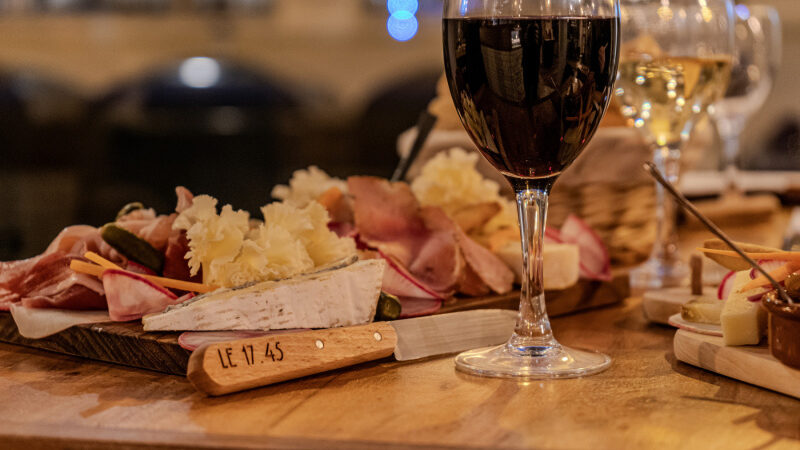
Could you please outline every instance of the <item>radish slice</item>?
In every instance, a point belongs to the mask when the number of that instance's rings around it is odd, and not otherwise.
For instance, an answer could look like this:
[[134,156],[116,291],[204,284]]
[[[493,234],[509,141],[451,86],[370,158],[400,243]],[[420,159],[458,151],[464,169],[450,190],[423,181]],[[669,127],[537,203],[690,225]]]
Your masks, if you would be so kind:
[[185,332],[180,335],[178,339],[179,345],[186,350],[193,351],[203,345],[224,342],[241,339],[271,335],[294,333],[298,332],[309,331],[309,329],[289,329],[287,330],[255,331],[201,331]]
[[[786,261],[772,260],[758,260],[757,262],[766,272],[770,273],[777,269],[782,267],[787,264]],[[751,269],[749,275],[751,280],[756,278],[762,274],[755,269]]]
[[382,286],[382,290],[390,294],[400,297],[407,297],[440,301],[444,299],[442,296],[417,279],[404,268],[395,260],[379,251],[379,253],[387,263],[387,268],[384,273]]
[[578,245],[580,262],[579,268],[581,277],[584,278],[605,281],[609,281],[612,279],[609,255],[601,239],[591,227],[576,216],[571,214],[567,218],[562,227],[560,233],[560,237],[564,242]]
[[421,316],[432,314],[439,310],[442,305],[442,301],[430,299],[410,298],[398,297],[401,307],[400,319],[405,318]]
[[545,227],[544,238],[544,243],[563,243],[560,231],[557,229],[549,227]]
[[723,279],[718,288],[717,294],[718,300],[726,300],[732,288],[734,279],[735,271],[730,271]]
[[180,303],[183,297],[179,298],[170,291],[154,284],[148,280],[134,273],[112,269],[103,272],[102,279],[108,305],[110,319],[114,321],[128,321],[138,319],[146,314],[160,312],[170,305]]

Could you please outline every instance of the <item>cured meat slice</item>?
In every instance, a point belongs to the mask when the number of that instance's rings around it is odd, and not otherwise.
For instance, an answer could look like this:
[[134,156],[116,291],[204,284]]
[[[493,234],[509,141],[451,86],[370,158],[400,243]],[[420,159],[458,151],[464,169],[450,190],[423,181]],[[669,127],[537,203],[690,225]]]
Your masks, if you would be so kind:
[[175,188],[177,197],[177,204],[174,212],[180,213],[192,206],[193,202],[193,194],[186,188],[182,186],[178,186]]
[[136,214],[142,211],[154,211],[152,210],[137,210],[117,220],[116,224],[121,227],[143,239],[158,250],[163,251],[167,245],[172,230],[172,226],[177,214],[162,215],[149,217],[143,214]]
[[400,264],[391,257],[386,255],[381,254],[388,264],[384,276],[382,284],[382,290],[388,293],[399,297],[408,298],[423,298],[435,300],[442,300],[443,296],[424,284],[410,273]]
[[73,257],[60,251],[54,252],[11,264],[12,270],[3,270],[0,282],[0,296],[3,302],[2,309],[7,310],[11,303],[20,303],[28,307],[55,307],[65,309],[104,309],[106,305],[102,284],[96,279],[87,275],[76,273],[69,269],[69,264]]
[[355,224],[361,240],[368,245],[394,257],[402,264],[408,267],[419,250],[424,244],[430,234],[419,212],[419,204],[406,183],[392,183],[383,179],[372,177],[349,177],[348,182],[348,190],[354,199],[353,208]]
[[109,316],[113,321],[126,321],[138,319],[146,314],[164,311],[167,306],[185,301],[188,297],[179,298],[170,291],[154,284],[141,276],[130,272],[112,269],[104,271],[102,278],[108,304]]
[[435,313],[441,308],[442,302],[437,300],[413,298],[399,298],[401,305],[401,310],[400,319],[427,315]]

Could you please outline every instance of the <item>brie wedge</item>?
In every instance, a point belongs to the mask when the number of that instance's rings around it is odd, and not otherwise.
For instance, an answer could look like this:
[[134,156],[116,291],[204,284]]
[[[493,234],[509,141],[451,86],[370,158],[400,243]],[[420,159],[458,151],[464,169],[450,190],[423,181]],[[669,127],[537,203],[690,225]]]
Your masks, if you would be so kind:
[[759,302],[752,302],[747,298],[767,291],[761,287],[739,293],[740,288],[750,280],[750,270],[736,272],[733,286],[723,307],[720,319],[724,342],[726,346],[749,345],[757,345],[763,336],[766,325],[766,314]]
[[[577,283],[579,276],[579,254],[577,245],[569,244],[546,243],[543,248],[543,272],[544,286],[546,290],[558,290],[567,288]],[[519,284],[522,278],[522,256],[520,243],[510,242],[495,253],[514,271],[516,280]]]
[[163,312],[144,316],[142,321],[145,331],[164,330],[263,330],[305,328],[326,328],[356,325],[370,322],[375,314],[386,264],[383,259],[371,259],[357,262],[343,268],[290,278],[285,280],[263,282],[237,288],[218,290],[169,307]]

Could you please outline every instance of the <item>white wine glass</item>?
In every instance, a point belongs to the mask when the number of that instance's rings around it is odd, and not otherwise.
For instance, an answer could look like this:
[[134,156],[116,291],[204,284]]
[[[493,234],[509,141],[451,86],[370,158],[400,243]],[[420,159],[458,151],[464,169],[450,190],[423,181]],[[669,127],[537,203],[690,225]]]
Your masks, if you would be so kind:
[[[728,84],[733,52],[733,8],[730,0],[620,0],[622,25],[619,75],[615,90],[615,95],[629,124],[642,132],[653,150],[653,161],[668,181],[674,183],[678,181],[681,150],[696,123],[706,112],[709,106],[722,96]],[[657,226],[656,241],[650,256],[644,264],[631,271],[631,286],[635,289],[653,289],[681,285],[689,273],[678,252],[675,225],[675,204],[660,185],[656,184],[656,216]]]
[[781,54],[781,26],[778,12],[772,7],[765,5],[754,5],[738,4],[734,6],[735,18],[735,42],[730,82],[724,96],[709,108],[719,134],[722,145],[722,156],[726,185],[726,194],[736,196],[738,192],[736,184],[737,172],[736,160],[740,149],[740,135],[744,128],[749,117],[762,107],[771,91],[780,66]]
[[445,0],[443,26],[445,73],[458,114],[466,130],[484,157],[509,180],[516,193],[522,242],[523,270],[520,309],[514,333],[507,344],[464,352],[456,357],[456,366],[459,370],[483,376],[541,378],[564,378],[592,374],[608,368],[611,360],[604,354],[564,347],[554,338],[545,307],[543,283],[542,248],[549,192],[558,175],[570,165],[590,141],[609,103],[617,70],[619,33],[619,8],[617,0]]

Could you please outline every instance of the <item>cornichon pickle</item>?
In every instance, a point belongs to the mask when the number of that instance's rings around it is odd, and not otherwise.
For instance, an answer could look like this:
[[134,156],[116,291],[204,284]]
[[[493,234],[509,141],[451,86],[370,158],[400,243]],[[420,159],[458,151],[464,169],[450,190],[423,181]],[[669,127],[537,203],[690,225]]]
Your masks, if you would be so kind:
[[397,297],[381,291],[377,306],[375,318],[376,321],[395,320],[400,316],[401,310],[401,305]]
[[116,216],[115,220],[119,220],[122,217],[136,210],[143,209],[146,207],[140,202],[132,202],[123,206],[119,211]]
[[131,260],[144,266],[158,273],[162,272],[163,264],[163,255],[146,241],[125,229],[111,223],[103,226],[101,230],[101,236],[108,244],[123,255]]

